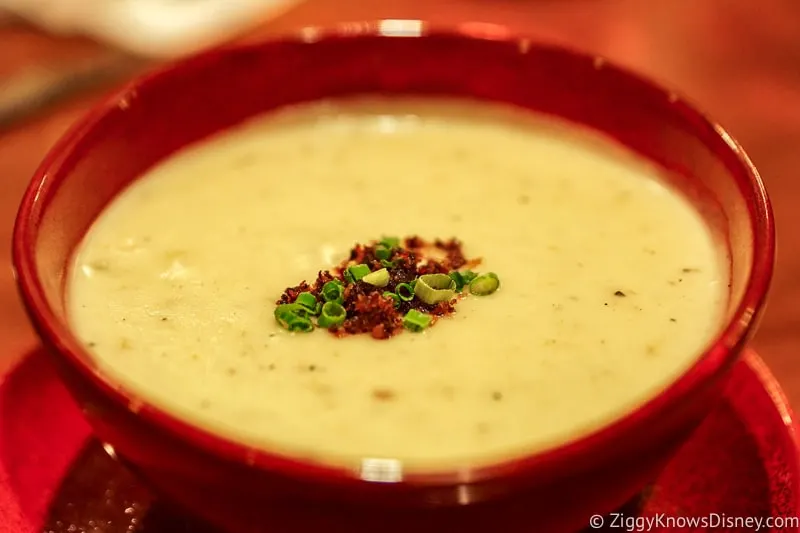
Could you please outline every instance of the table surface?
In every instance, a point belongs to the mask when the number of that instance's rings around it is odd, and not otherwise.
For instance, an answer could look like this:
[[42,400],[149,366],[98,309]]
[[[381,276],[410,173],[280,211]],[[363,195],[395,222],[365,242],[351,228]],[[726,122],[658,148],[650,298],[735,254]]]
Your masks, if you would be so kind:
[[[599,54],[677,89],[726,126],[747,150],[764,177],[773,200],[780,243],[779,259],[769,306],[754,343],[782,383],[795,409],[800,405],[800,329],[794,303],[800,301],[800,234],[791,227],[800,228],[800,181],[795,174],[800,165],[800,5],[794,0],[671,0],[667,2],[644,2],[640,0],[394,0],[377,7],[375,0],[307,0],[243,38],[258,39],[305,25],[382,18],[420,18],[443,24],[472,21],[503,24],[520,33]],[[0,261],[4,266],[0,274],[0,380],[6,370],[36,346],[37,340],[24,315],[15,290],[10,263],[10,240],[15,213],[25,185],[48,148],[100,95],[88,93],[0,133]],[[60,65],[105,54],[104,47],[82,39],[49,37],[25,27],[0,27],[0,84],[32,67]]]

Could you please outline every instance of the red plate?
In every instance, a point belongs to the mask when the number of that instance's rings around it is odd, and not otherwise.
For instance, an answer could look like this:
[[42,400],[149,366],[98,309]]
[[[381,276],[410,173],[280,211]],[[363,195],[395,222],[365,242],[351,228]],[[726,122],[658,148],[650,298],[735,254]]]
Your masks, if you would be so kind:
[[[156,500],[91,438],[89,429],[41,353],[26,358],[0,385],[0,533],[204,533],[212,531]],[[785,398],[775,380],[758,356],[750,352],[734,369],[726,397],[638,502],[633,502],[621,515],[604,517],[604,531],[739,531],[800,532],[797,521],[800,498],[796,428]],[[359,516],[370,528],[362,531],[437,531],[527,533],[523,511],[509,512],[501,506],[467,522],[455,515],[443,521],[429,515],[424,522]],[[263,533],[362,532],[353,515],[337,517],[334,512],[308,508],[271,513],[272,522],[263,524]],[[689,520],[707,523],[692,525]]]

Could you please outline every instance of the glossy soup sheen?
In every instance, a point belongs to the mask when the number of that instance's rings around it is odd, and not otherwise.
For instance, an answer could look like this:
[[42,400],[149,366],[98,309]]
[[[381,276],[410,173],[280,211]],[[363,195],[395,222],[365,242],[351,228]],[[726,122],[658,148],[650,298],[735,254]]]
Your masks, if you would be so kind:
[[[160,164],[118,197],[95,223],[76,256],[68,292],[72,324],[102,368],[145,399],[210,430],[251,445],[335,464],[353,464],[365,457],[399,458],[408,469],[435,469],[497,461],[549,447],[587,433],[650,398],[689,367],[719,327],[726,299],[727,263],[697,212],[660,180],[658,170],[597,135],[509,108],[453,101],[363,99],[312,104],[261,117],[184,150]],[[364,335],[338,339],[322,329],[306,334],[283,331],[273,318],[274,304],[284,289],[340,262],[354,244],[387,235],[461,239],[467,256],[484,258],[480,270],[497,272],[501,289],[488,297],[469,296],[457,304],[457,313],[422,333],[406,332],[381,342]]]

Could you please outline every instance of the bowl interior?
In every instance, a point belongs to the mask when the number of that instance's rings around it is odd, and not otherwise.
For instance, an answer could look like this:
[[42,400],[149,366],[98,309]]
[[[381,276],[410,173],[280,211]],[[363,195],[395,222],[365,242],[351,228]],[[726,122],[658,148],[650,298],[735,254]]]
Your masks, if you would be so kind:
[[46,334],[88,369],[94,365],[70,334],[65,314],[64,285],[72,254],[96,216],[128,184],[172,152],[259,113],[292,103],[361,93],[443,95],[502,102],[569,120],[604,133],[668,170],[668,178],[695,203],[730,256],[731,295],[728,313],[731,324],[716,346],[734,346],[748,332],[751,315],[760,305],[769,281],[773,251],[769,207],[761,185],[745,157],[725,132],[686,105],[680,98],[590,56],[513,41],[484,40],[451,34],[435,34],[414,38],[368,35],[324,38],[311,43],[293,39],[208,53],[140,80],[101,106],[55,149],[38,174],[24,202],[15,238],[15,260],[24,296],[37,321],[46,325]]

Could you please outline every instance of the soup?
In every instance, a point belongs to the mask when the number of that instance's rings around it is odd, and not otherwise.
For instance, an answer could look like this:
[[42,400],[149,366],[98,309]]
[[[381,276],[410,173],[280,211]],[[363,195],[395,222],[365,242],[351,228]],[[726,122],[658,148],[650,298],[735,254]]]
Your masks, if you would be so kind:
[[[588,433],[651,398],[687,369],[719,328],[727,296],[727,263],[698,212],[662,180],[659,170],[603,138],[571,126],[506,107],[444,100],[361,99],[309,104],[259,117],[172,155],[130,186],[97,219],[77,252],[67,291],[71,324],[103,371],[143,398],[195,424],[248,445],[333,464],[357,464],[362,458],[397,458],[409,469],[435,469],[467,464],[480,465],[538,451]],[[319,327],[310,332],[290,331],[275,316],[276,303],[286,289],[346,260],[352,247],[388,236],[459,240],[465,256],[482,260],[475,270],[497,273],[500,288],[488,296],[459,295],[453,311],[419,333],[404,329],[380,341],[372,335],[333,335]]]

